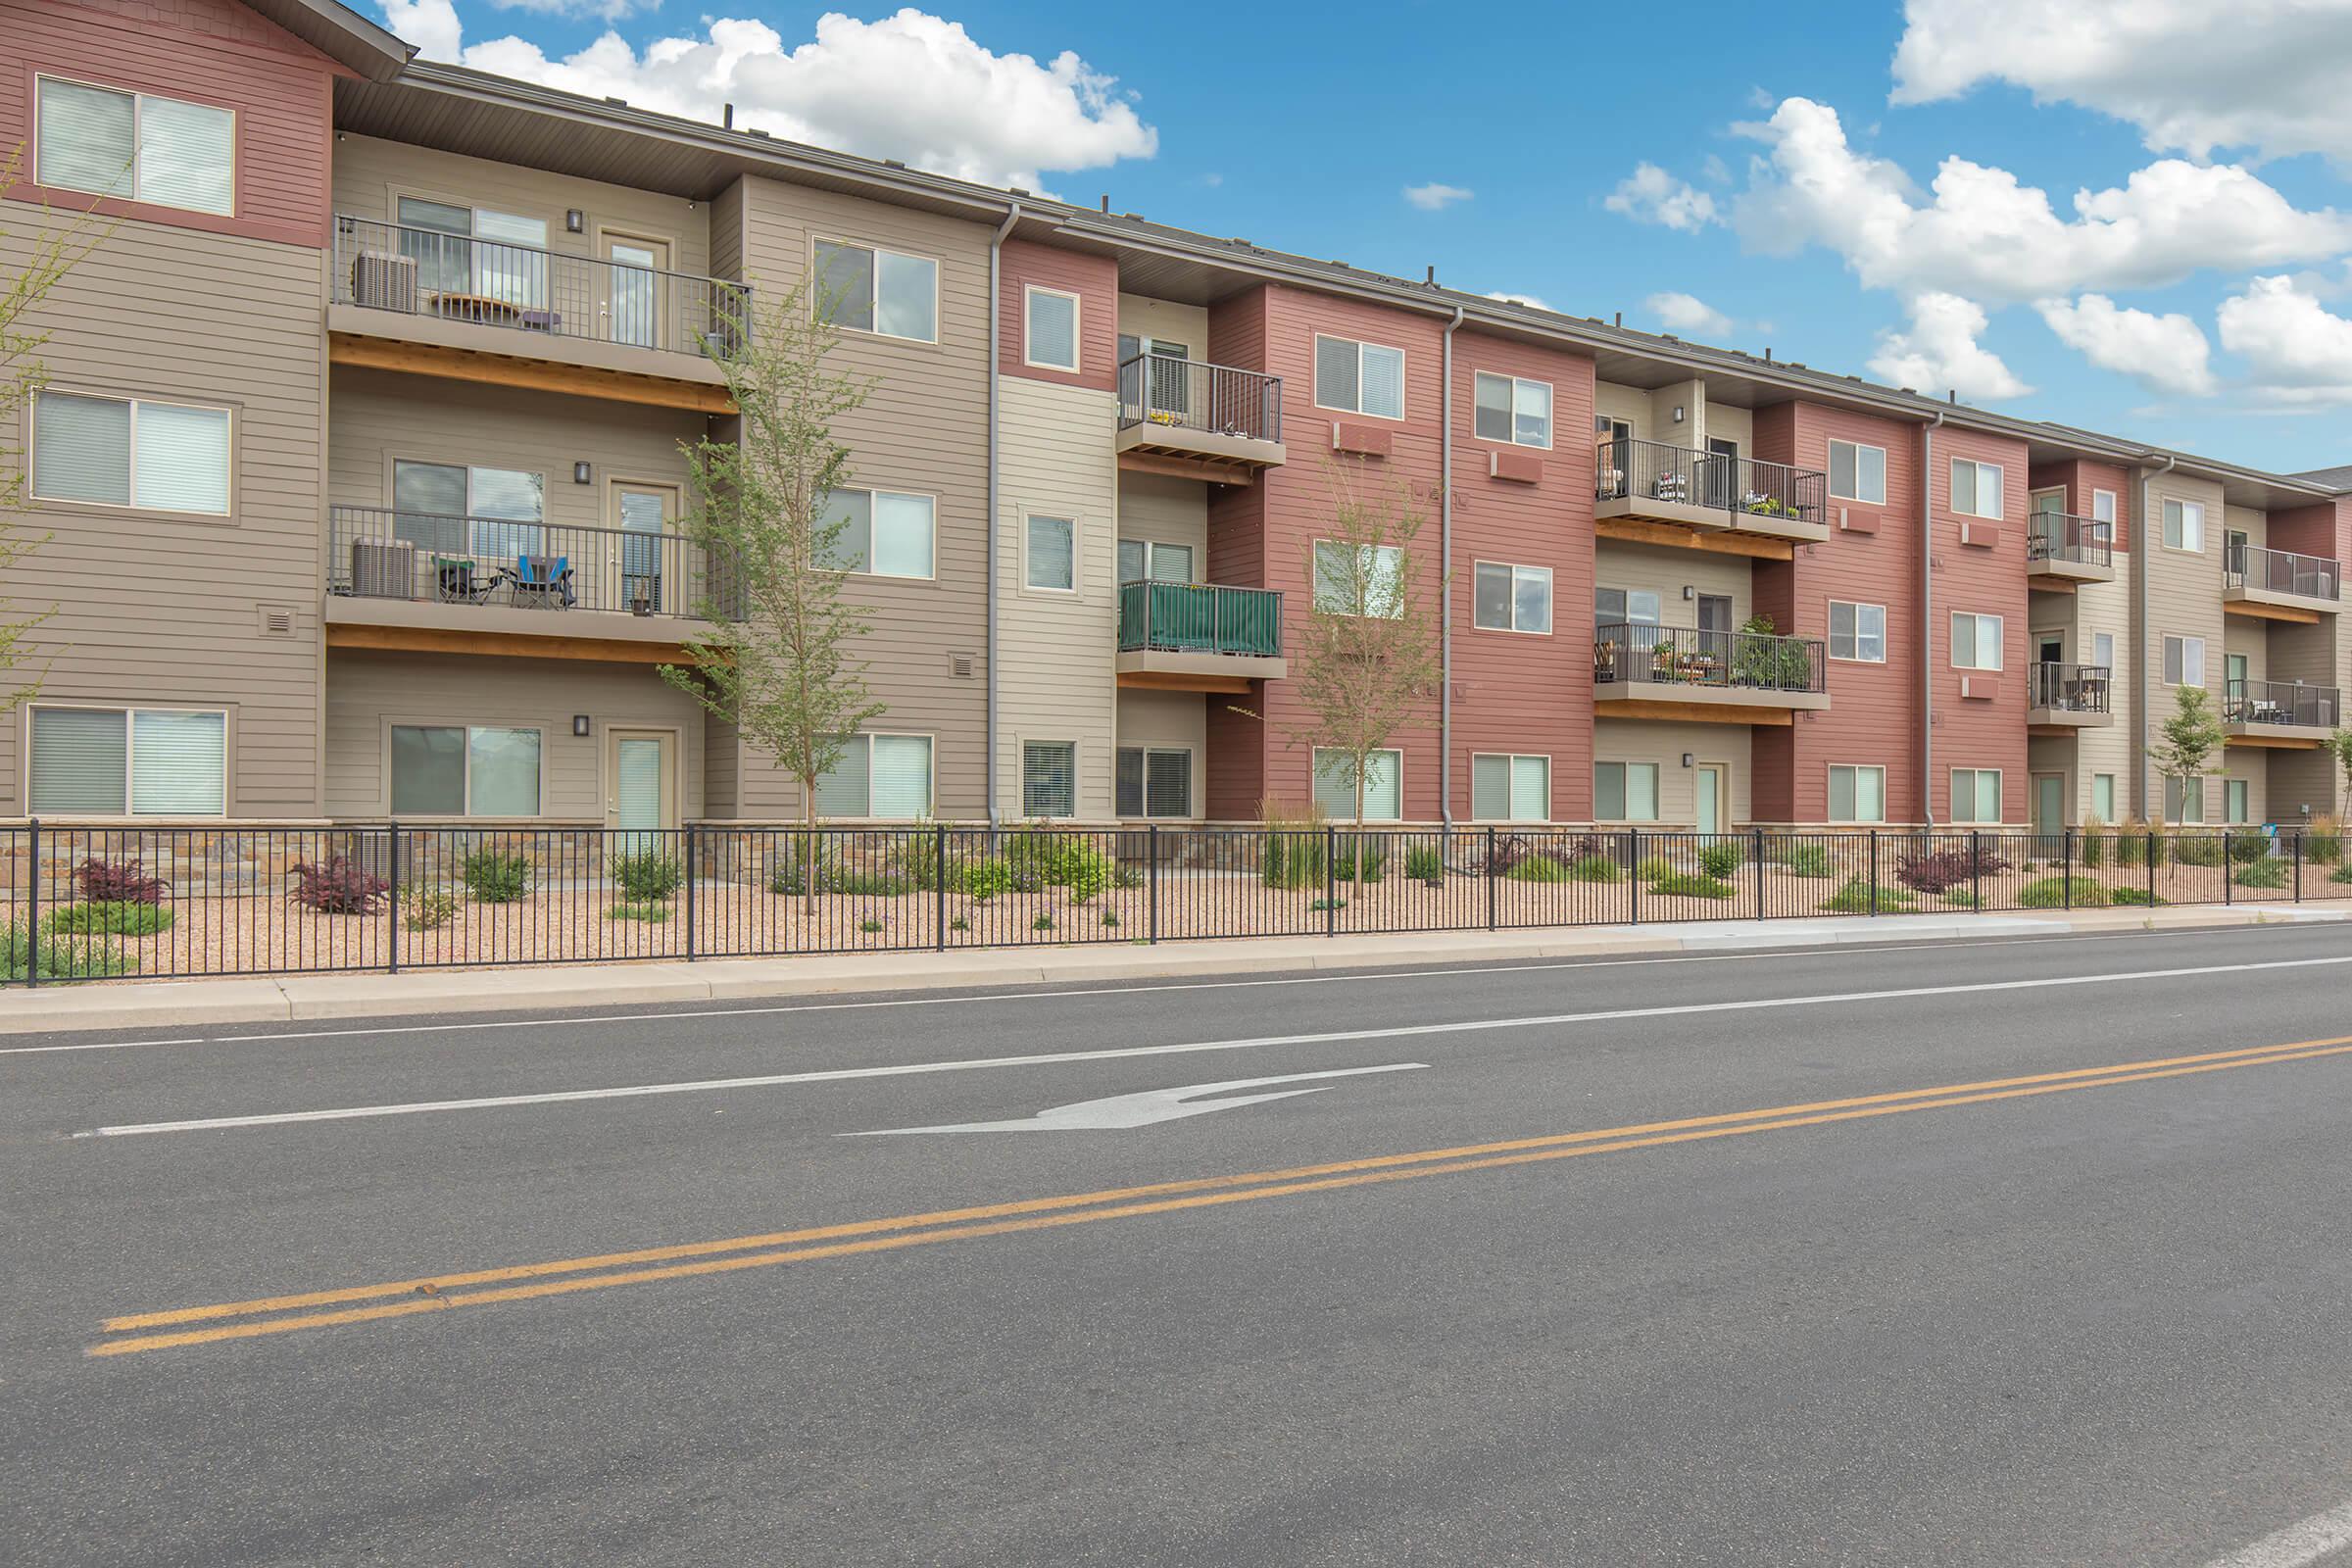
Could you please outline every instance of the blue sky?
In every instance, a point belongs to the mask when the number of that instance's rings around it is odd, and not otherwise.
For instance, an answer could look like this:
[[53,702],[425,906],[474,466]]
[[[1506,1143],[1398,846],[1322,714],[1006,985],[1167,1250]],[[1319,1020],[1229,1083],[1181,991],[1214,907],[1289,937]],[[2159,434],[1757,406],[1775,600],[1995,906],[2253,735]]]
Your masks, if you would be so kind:
[[2352,0],[2246,0],[2227,12],[2181,0],[1960,0],[1683,8],[1670,27],[1642,8],[1526,8],[1508,34],[1440,5],[1259,6],[1220,15],[1147,6],[974,0],[899,13],[718,0],[708,11],[671,0],[391,0],[387,19],[430,54],[690,114],[736,101],[740,122],[1087,202],[1382,270],[1538,299],[1555,309],[1676,328],[1658,295],[1685,295],[1683,334],[1936,390],[1957,383],[1968,400],[2285,470],[2352,462],[2352,119],[2336,106],[2352,71]]

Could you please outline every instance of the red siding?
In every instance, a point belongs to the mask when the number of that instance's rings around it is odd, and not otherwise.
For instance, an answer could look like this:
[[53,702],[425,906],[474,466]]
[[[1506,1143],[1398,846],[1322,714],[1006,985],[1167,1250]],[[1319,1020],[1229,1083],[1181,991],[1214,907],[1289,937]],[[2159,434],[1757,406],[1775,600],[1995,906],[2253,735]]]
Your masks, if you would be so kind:
[[[1930,629],[1935,685],[1934,763],[1929,786],[1937,821],[1949,821],[1949,773],[1955,766],[2002,770],[2002,813],[2007,822],[2028,821],[2031,804],[2026,716],[2031,649],[2023,533],[2029,505],[2027,449],[2022,442],[1948,428],[1936,430],[1929,481],[1934,520],[1934,622]],[[1960,693],[1963,674],[1950,664],[1950,616],[1959,611],[2003,616],[2003,647],[1997,698],[1990,701],[1963,699]],[[1962,517],[1950,510],[1951,465],[1956,459],[1999,466],[2004,473],[1999,542],[1988,549],[1961,543]]]
[[[1589,358],[1461,331],[1454,342],[1453,735],[1453,813],[1460,821],[1471,818],[1473,753],[1549,754],[1552,820],[1585,820],[1592,815],[1592,697],[1590,611],[1594,575],[1592,412],[1594,366]],[[1481,561],[1550,568],[1553,579],[1552,633],[1548,636],[1479,629],[1475,619],[1475,564]],[[1475,376],[1484,370],[1551,384],[1553,447],[1547,451],[1476,438]],[[1534,484],[1494,477],[1489,454],[1538,461],[1543,474]]]
[[2039,491],[2058,488],[2066,492],[2062,510],[2072,515],[2086,517],[2093,515],[2093,490],[2104,490],[2116,495],[2116,519],[2110,544],[2115,551],[2128,551],[2132,530],[2132,503],[2136,497],[2127,469],[2112,465],[2073,460],[2039,465],[2031,470],[2031,490]]
[[0,0],[0,38],[7,38],[11,68],[0,68],[0,147],[30,143],[35,75],[54,74],[120,89],[145,91],[232,110],[237,116],[236,214],[219,217],[45,188],[32,183],[33,150],[28,146],[21,182],[10,196],[75,211],[91,209],[169,225],[311,246],[326,244],[330,202],[331,83],[341,67],[230,0],[103,0],[89,5]]
[[[1117,304],[1117,260],[1048,247],[1027,241],[1008,240],[1001,247],[999,361],[1001,373],[1110,392],[1116,388]],[[1079,296],[1079,369],[1075,374],[1025,364],[1025,307],[1030,284]]]
[[2352,558],[2352,499],[2320,503],[2272,513],[2268,518],[2266,537],[2270,548],[2341,561]]

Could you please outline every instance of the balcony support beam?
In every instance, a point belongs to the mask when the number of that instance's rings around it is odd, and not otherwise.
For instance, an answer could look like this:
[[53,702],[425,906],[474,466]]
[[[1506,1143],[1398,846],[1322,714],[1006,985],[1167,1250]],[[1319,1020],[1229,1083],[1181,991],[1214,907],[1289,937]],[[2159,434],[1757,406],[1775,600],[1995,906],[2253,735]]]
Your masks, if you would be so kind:
[[1117,454],[1117,466],[1120,470],[1248,487],[1254,482],[1254,469],[1235,464],[1130,449]]
[[329,332],[330,364],[379,369],[718,415],[738,412],[724,387],[429,344]]
[[2318,624],[2324,614],[2318,610],[2238,599],[2226,599],[2222,607],[2226,614],[2257,619],[2303,624]]
[[1595,520],[1596,537],[1630,543],[1677,548],[1761,560],[1793,561],[1795,547],[1792,541],[1727,531],[1694,532],[1690,528],[1632,518],[1614,517]]
[[330,622],[324,627],[326,647],[365,651],[453,654],[479,657],[510,657],[621,663],[671,664],[694,662],[694,654],[684,643],[628,640],[566,635],[540,635],[447,628]]
[[1633,699],[1595,704],[1595,720],[1637,719],[1743,725],[1757,727],[1793,727],[1793,710],[1784,709],[1690,702]]

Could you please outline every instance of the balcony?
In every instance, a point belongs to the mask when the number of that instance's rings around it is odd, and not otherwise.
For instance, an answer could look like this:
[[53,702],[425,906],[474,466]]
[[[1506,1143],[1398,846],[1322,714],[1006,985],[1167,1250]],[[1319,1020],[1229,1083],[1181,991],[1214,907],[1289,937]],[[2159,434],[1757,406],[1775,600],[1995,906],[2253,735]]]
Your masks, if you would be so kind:
[[338,363],[716,413],[733,412],[722,375],[706,350],[749,328],[751,294],[748,285],[338,215],[327,312],[330,359]]
[[2338,612],[2341,576],[2338,561],[2233,543],[2225,551],[2224,605],[2226,612],[2261,618],[2312,623]]
[[329,519],[324,612],[330,646],[418,652],[462,652],[654,662],[676,661],[699,626],[702,601],[719,591],[701,549],[679,532],[585,527],[491,517],[444,515],[368,507],[334,507]]
[[1819,542],[1830,537],[1826,473],[1780,464],[1710,454],[1644,440],[1622,438],[1599,442],[1596,455],[1596,521],[1616,519],[1706,531],[1721,531],[1789,542]]
[[1125,688],[1238,693],[1249,691],[1250,681],[1283,678],[1288,671],[1283,653],[1280,593],[1261,589],[1138,580],[1120,585],[1115,684]]
[[1159,355],[1135,355],[1118,367],[1117,459],[1120,468],[1238,485],[1250,484],[1257,471],[1284,464],[1281,378],[1254,371]]
[[1615,623],[1597,626],[1593,646],[1595,717],[1644,717],[1787,726],[1795,711],[1826,710],[1831,704],[1826,688],[1826,646],[1821,641],[1766,634]]
[[2227,682],[2223,706],[2223,719],[2230,744],[2278,749],[2317,749],[2341,721],[2341,695],[2336,687],[2275,681],[2233,680]]
[[2076,583],[2114,581],[2112,543],[2113,525],[2110,521],[2039,511],[2031,516],[2027,536],[2028,586],[2057,592],[2072,592]]
[[2110,728],[2114,721],[2110,704],[2110,669],[2104,665],[2039,662],[2029,668],[2028,728],[2060,735],[2086,728]]

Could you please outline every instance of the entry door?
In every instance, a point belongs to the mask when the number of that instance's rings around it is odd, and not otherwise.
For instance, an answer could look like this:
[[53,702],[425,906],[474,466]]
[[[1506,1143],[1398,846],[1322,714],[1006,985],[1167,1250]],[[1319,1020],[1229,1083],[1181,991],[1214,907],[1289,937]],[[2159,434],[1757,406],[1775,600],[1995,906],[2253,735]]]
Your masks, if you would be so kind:
[[1710,438],[1707,443],[1708,456],[1701,492],[1704,505],[1728,509],[1736,505],[1739,450],[1738,443],[1729,439]]
[[1700,655],[1712,661],[1717,680],[1728,680],[1730,668],[1734,661],[1733,601],[1729,596],[1699,595],[1697,601]]
[[651,348],[661,346],[662,304],[666,288],[670,250],[665,242],[612,236],[605,241],[605,258],[608,262],[608,326],[611,342]]
[[[676,544],[669,532],[676,520],[678,496],[675,487],[615,480],[612,514],[621,530],[618,554],[619,581],[616,602],[604,608],[648,614],[676,613],[688,608],[683,601],[692,588],[677,568]],[[678,602],[665,603],[665,594]]]
[[2054,841],[2063,833],[2065,826],[2065,776],[2058,774],[2035,774],[2034,778],[2034,831],[2045,839]]
[[[624,835],[648,835],[679,825],[675,779],[676,736],[672,731],[614,729],[608,732],[606,767],[608,786],[606,825]],[[624,837],[624,847],[641,842],[632,837]]]
[[2241,654],[2226,654],[2225,659],[2225,703],[2230,704],[2245,702],[2252,697],[2249,687],[2249,675],[2250,665],[2248,656]]
[[1700,763],[1695,769],[1696,809],[1695,824],[1697,832],[1702,835],[1714,835],[1724,831],[1724,768],[1719,764]]
[[2042,632],[2035,634],[2036,648],[2036,662],[2043,663],[2064,663],[2065,641],[2063,632]]

